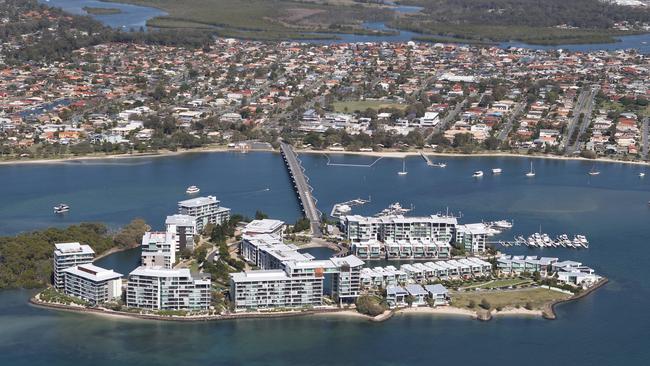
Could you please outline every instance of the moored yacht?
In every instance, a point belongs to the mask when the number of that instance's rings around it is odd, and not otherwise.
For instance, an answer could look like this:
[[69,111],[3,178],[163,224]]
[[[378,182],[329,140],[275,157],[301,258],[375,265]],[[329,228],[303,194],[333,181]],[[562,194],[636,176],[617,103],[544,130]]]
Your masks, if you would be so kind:
[[403,160],[403,166],[402,170],[398,172],[398,175],[406,175],[409,173],[406,171],[405,164],[405,160]]
[[594,165],[593,167],[592,165],[592,169],[591,169],[588,174],[592,176],[599,175],[600,173],[600,171],[596,170]]
[[527,174],[526,172],[526,177],[534,177],[535,175],[535,173],[533,169],[533,165],[531,161],[530,166],[530,170]]
[[500,174],[502,173],[502,169],[500,168],[493,168],[492,171],[493,174],[496,175]]

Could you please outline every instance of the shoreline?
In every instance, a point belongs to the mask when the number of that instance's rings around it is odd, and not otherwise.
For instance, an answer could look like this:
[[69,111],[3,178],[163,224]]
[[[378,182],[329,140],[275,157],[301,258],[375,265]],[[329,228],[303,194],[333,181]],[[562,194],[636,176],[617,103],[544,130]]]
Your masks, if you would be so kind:
[[[395,158],[420,157],[422,153],[427,156],[442,157],[463,157],[467,158],[482,157],[496,157],[525,158],[588,162],[595,163],[615,163],[642,166],[650,166],[650,162],[635,160],[627,161],[605,158],[590,159],[577,156],[573,157],[545,154],[530,155],[507,152],[481,152],[468,154],[451,152],[415,151],[397,151],[393,150],[381,151],[343,151],[300,149],[295,149],[297,153],[304,154],[341,155],[366,156],[380,158]],[[28,159],[24,160],[18,159],[0,161],[0,165],[59,164],[80,161],[113,160],[143,158],[157,158],[177,156],[195,153],[222,153],[227,152],[240,153],[259,152],[280,153],[275,149],[254,149],[245,151],[221,145],[214,145],[193,149],[186,149],[175,151],[166,151],[120,154],[75,156],[47,159]]]
[[551,320],[557,320],[557,314],[555,310],[556,306],[569,302],[576,301],[589,295],[599,289],[605,285],[609,282],[608,278],[604,277],[602,279],[591,287],[584,291],[578,294],[576,294],[566,299],[557,300],[548,304],[543,307],[542,311],[544,319]]
[[320,309],[274,312],[237,313],[221,315],[169,316],[161,315],[135,313],[111,310],[106,308],[92,308],[45,302],[37,298],[38,294],[31,297],[28,302],[34,306],[54,310],[91,314],[108,317],[128,319],[182,322],[202,322],[247,319],[265,319],[310,316],[329,316],[363,320],[379,323],[385,322],[397,315],[425,315],[463,317],[487,322],[495,317],[530,317],[556,321],[557,317],[555,310],[556,305],[578,300],[589,295],[609,282],[607,278],[603,279],[590,288],[583,292],[565,299],[559,300],[545,304],[542,308],[529,310],[524,308],[507,307],[500,311],[495,310],[473,310],[451,306],[439,306],[432,308],[427,306],[419,307],[407,307],[388,310],[381,314],[374,317],[360,313],[353,309],[347,308],[326,308]]
[[114,247],[102,253],[93,259],[93,262],[113,254],[137,248],[140,245],[135,245],[137,246],[118,247]]

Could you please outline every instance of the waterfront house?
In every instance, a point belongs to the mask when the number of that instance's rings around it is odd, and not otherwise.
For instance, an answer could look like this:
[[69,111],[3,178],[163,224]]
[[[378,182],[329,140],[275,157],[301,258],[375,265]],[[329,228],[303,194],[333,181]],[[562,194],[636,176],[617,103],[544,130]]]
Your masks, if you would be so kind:
[[411,284],[404,287],[408,293],[413,299],[411,306],[416,306],[414,307],[422,306],[427,306],[426,298],[428,293],[421,285],[417,284]]
[[434,306],[448,305],[450,300],[449,296],[448,291],[443,285],[439,284],[435,284],[433,285],[425,285],[424,287],[433,303]]
[[386,296],[387,302],[390,308],[401,307],[406,306],[406,298],[409,294],[403,287],[390,285],[386,289]]

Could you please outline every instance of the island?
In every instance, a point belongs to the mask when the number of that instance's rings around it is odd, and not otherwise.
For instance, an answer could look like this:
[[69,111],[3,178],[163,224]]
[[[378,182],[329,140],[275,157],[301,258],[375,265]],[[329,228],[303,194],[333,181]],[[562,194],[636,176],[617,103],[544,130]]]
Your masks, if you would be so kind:
[[90,7],[86,6],[82,8],[86,13],[93,15],[108,15],[121,14],[122,10],[118,8],[112,8],[94,7]]
[[[142,223],[133,223],[120,232],[133,240],[133,234],[142,234],[140,265],[126,275],[94,265],[95,252],[91,246],[75,241],[54,243],[52,284],[29,300],[34,305],[57,309],[145,319],[181,321],[205,321],[313,315],[352,316],[377,322],[402,314],[458,315],[488,321],[495,315],[534,316],[555,319],[554,305],[581,298],[605,284],[607,280],[582,263],[553,257],[515,256],[502,253],[486,243],[491,226],[483,223],[463,224],[454,216],[402,216],[395,204],[375,217],[341,215],[335,229],[306,216],[290,226],[258,210],[254,219],[234,214],[214,196],[191,197],[178,202],[178,212],[165,217],[165,231],[142,231]],[[330,257],[317,259],[303,249],[308,247],[326,247],[333,250]],[[292,159],[287,157],[287,167],[293,175],[304,170],[291,166]],[[413,239],[394,241],[398,227],[405,231],[399,234]],[[386,259],[390,265],[382,267],[371,265],[372,261]],[[376,238],[365,236],[370,232],[378,233]],[[300,196],[301,201],[308,202],[310,196]],[[74,233],[79,227],[72,227],[65,231]],[[0,255],[6,255],[0,245]]]

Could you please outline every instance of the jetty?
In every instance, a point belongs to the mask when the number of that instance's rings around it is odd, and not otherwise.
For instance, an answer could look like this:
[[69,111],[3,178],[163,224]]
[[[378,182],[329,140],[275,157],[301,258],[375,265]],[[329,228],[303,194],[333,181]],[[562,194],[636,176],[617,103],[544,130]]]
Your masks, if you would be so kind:
[[313,189],[308,183],[308,179],[302,166],[301,163],[291,145],[281,141],[280,147],[282,156],[292,181],[304,214],[306,218],[310,221],[311,230],[313,237],[322,237],[321,222],[321,212],[317,209],[315,197],[313,195]]

